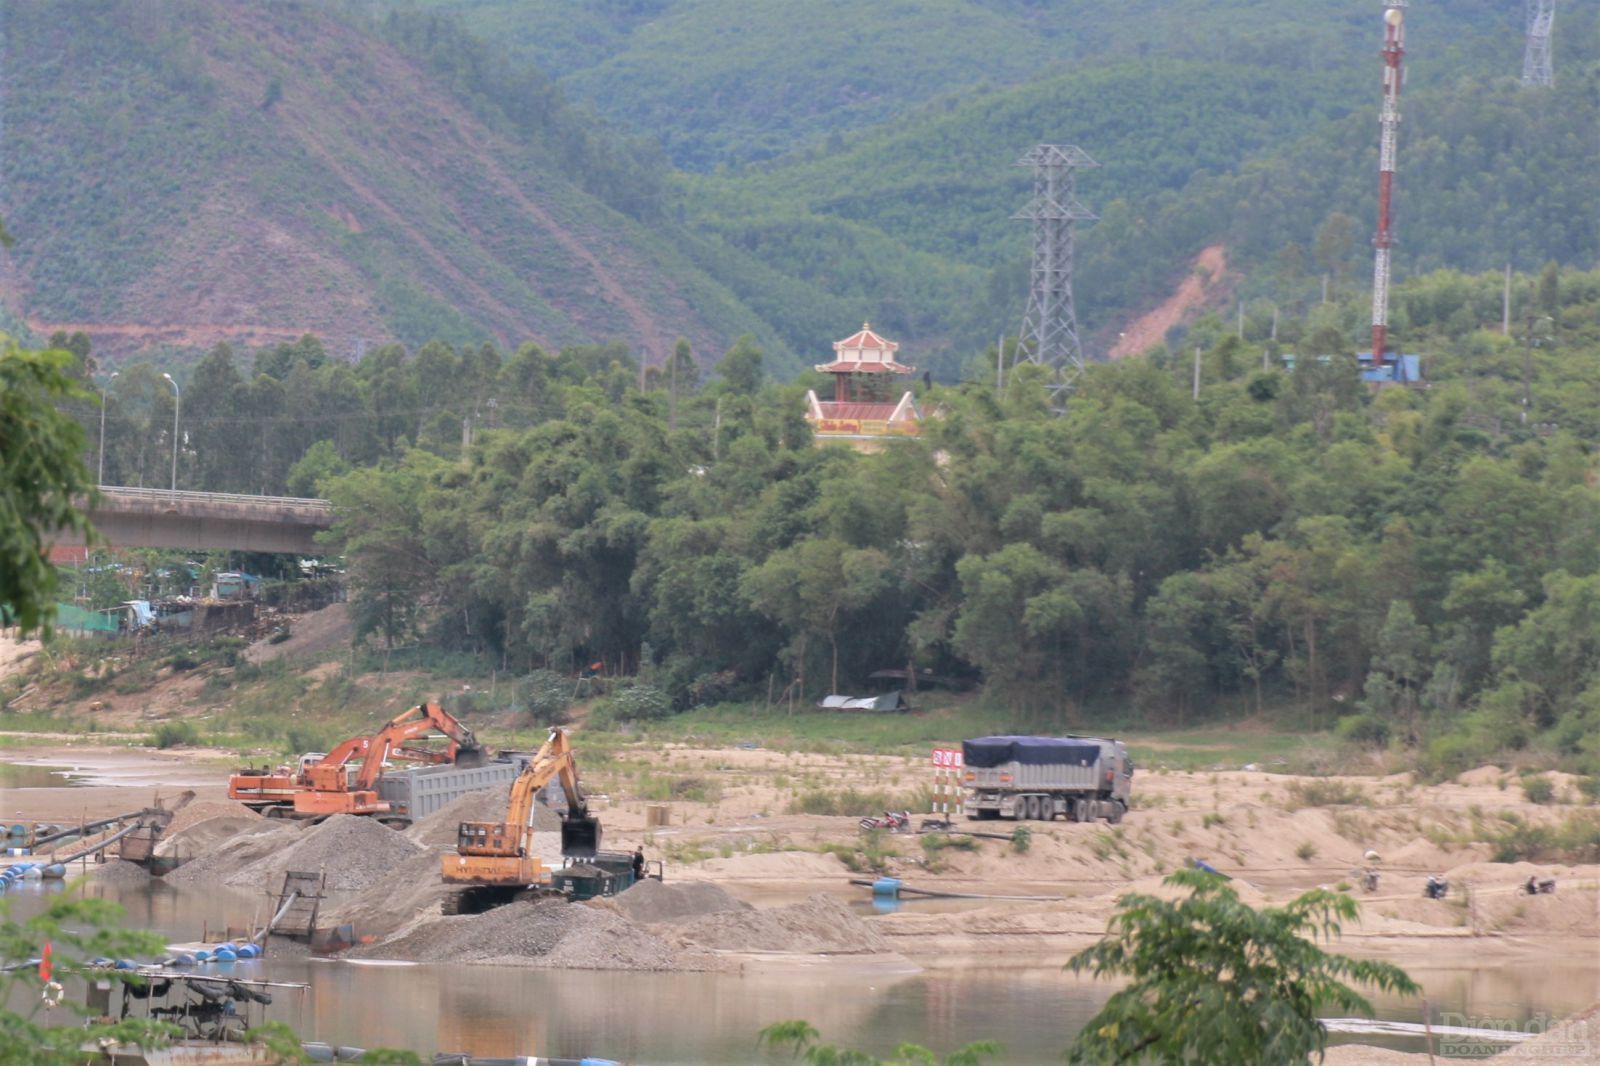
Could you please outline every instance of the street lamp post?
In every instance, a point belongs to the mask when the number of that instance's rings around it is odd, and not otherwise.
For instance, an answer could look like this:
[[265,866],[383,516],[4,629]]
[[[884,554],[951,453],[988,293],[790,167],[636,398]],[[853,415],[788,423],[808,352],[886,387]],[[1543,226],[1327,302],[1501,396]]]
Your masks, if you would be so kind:
[[172,492],[176,490],[176,478],[178,451],[178,437],[179,415],[181,407],[181,393],[177,384],[170,374],[164,372],[162,376],[172,386],[175,396],[171,485]]
[[104,473],[105,429],[107,395],[111,381],[118,377],[118,372],[113,372],[101,390],[102,404],[100,423],[99,456],[98,460],[97,485],[104,485]]

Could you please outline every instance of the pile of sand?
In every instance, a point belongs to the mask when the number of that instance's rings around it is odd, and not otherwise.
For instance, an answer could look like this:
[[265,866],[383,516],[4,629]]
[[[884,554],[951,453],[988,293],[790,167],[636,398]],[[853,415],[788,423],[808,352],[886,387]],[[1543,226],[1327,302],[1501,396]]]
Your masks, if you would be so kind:
[[[406,837],[419,846],[453,848],[457,843],[458,827],[461,822],[500,822],[506,817],[509,795],[506,789],[496,788],[469,793],[415,822],[405,832]],[[540,831],[558,831],[560,826],[559,816],[547,807],[536,804],[534,815],[534,828]]]
[[708,883],[667,883],[647,878],[608,901],[610,905],[631,921],[647,924],[681,921],[713,914],[751,910],[750,905],[736,899],[718,886]]
[[801,903],[768,909],[749,909],[710,914],[674,925],[673,934],[685,945],[719,951],[746,952],[783,952],[813,954],[843,954],[876,953],[890,950],[887,941],[834,897],[817,893]]
[[198,801],[183,807],[165,829],[155,849],[158,856],[192,856],[209,854],[220,845],[261,822],[263,817],[242,804],[230,801]]
[[664,971],[707,968],[709,960],[694,953],[682,951],[610,909],[552,899],[507,904],[479,915],[444,917],[422,922],[387,943],[358,947],[350,953],[352,957],[558,968],[651,970]]

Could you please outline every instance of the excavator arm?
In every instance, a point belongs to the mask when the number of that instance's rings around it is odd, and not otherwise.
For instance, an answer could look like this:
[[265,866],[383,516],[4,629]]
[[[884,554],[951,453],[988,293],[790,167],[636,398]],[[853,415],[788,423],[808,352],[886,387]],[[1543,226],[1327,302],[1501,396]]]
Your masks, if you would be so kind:
[[559,780],[568,804],[568,810],[562,821],[562,854],[576,856],[592,856],[598,849],[601,834],[598,820],[588,815],[586,801],[581,790],[576,761],[565,731],[553,727],[551,734],[513,783],[505,823],[462,823],[459,829],[458,852],[468,855],[518,857],[528,855],[537,795],[552,780]]
[[355,783],[355,790],[368,791],[374,787],[386,760],[398,749],[403,749],[408,742],[433,733],[443,734],[449,741],[448,754],[457,765],[468,766],[480,764],[483,760],[483,751],[472,731],[437,704],[425,703],[409,709],[393,719],[371,739]]

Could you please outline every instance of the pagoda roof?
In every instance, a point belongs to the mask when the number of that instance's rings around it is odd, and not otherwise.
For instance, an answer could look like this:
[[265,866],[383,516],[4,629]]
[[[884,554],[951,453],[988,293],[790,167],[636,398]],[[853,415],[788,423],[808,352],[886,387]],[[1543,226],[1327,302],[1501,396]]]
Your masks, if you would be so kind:
[[880,361],[837,360],[831,363],[814,365],[814,369],[819,372],[827,373],[898,374],[908,374],[915,373],[916,368],[890,360]]
[[818,372],[838,374],[883,374],[887,373],[910,374],[915,372],[916,367],[896,362],[894,355],[900,344],[884,338],[872,331],[869,324],[865,323],[857,333],[832,344],[836,354],[833,363],[814,365]]
[[900,346],[897,342],[889,341],[872,331],[869,323],[864,323],[862,329],[844,340],[833,342],[833,348],[837,353],[845,350],[876,349],[889,352],[896,352]]

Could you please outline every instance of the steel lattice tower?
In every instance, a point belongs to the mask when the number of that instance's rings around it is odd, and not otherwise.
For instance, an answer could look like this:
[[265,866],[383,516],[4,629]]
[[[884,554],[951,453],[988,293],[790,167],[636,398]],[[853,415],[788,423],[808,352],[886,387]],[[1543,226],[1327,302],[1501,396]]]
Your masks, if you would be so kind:
[[1012,217],[1033,223],[1033,248],[1030,292],[1017,347],[1018,356],[1053,370],[1052,391],[1069,388],[1083,368],[1084,358],[1075,312],[1073,281],[1076,222],[1093,220],[1097,217],[1076,200],[1076,170],[1100,165],[1077,146],[1041,144],[1027,152],[1015,165],[1032,168],[1034,177],[1033,195],[1027,207]]
[[1553,74],[1551,42],[1555,4],[1555,0],[1525,0],[1526,20],[1526,39],[1522,80],[1523,86],[1548,87],[1553,86]]

